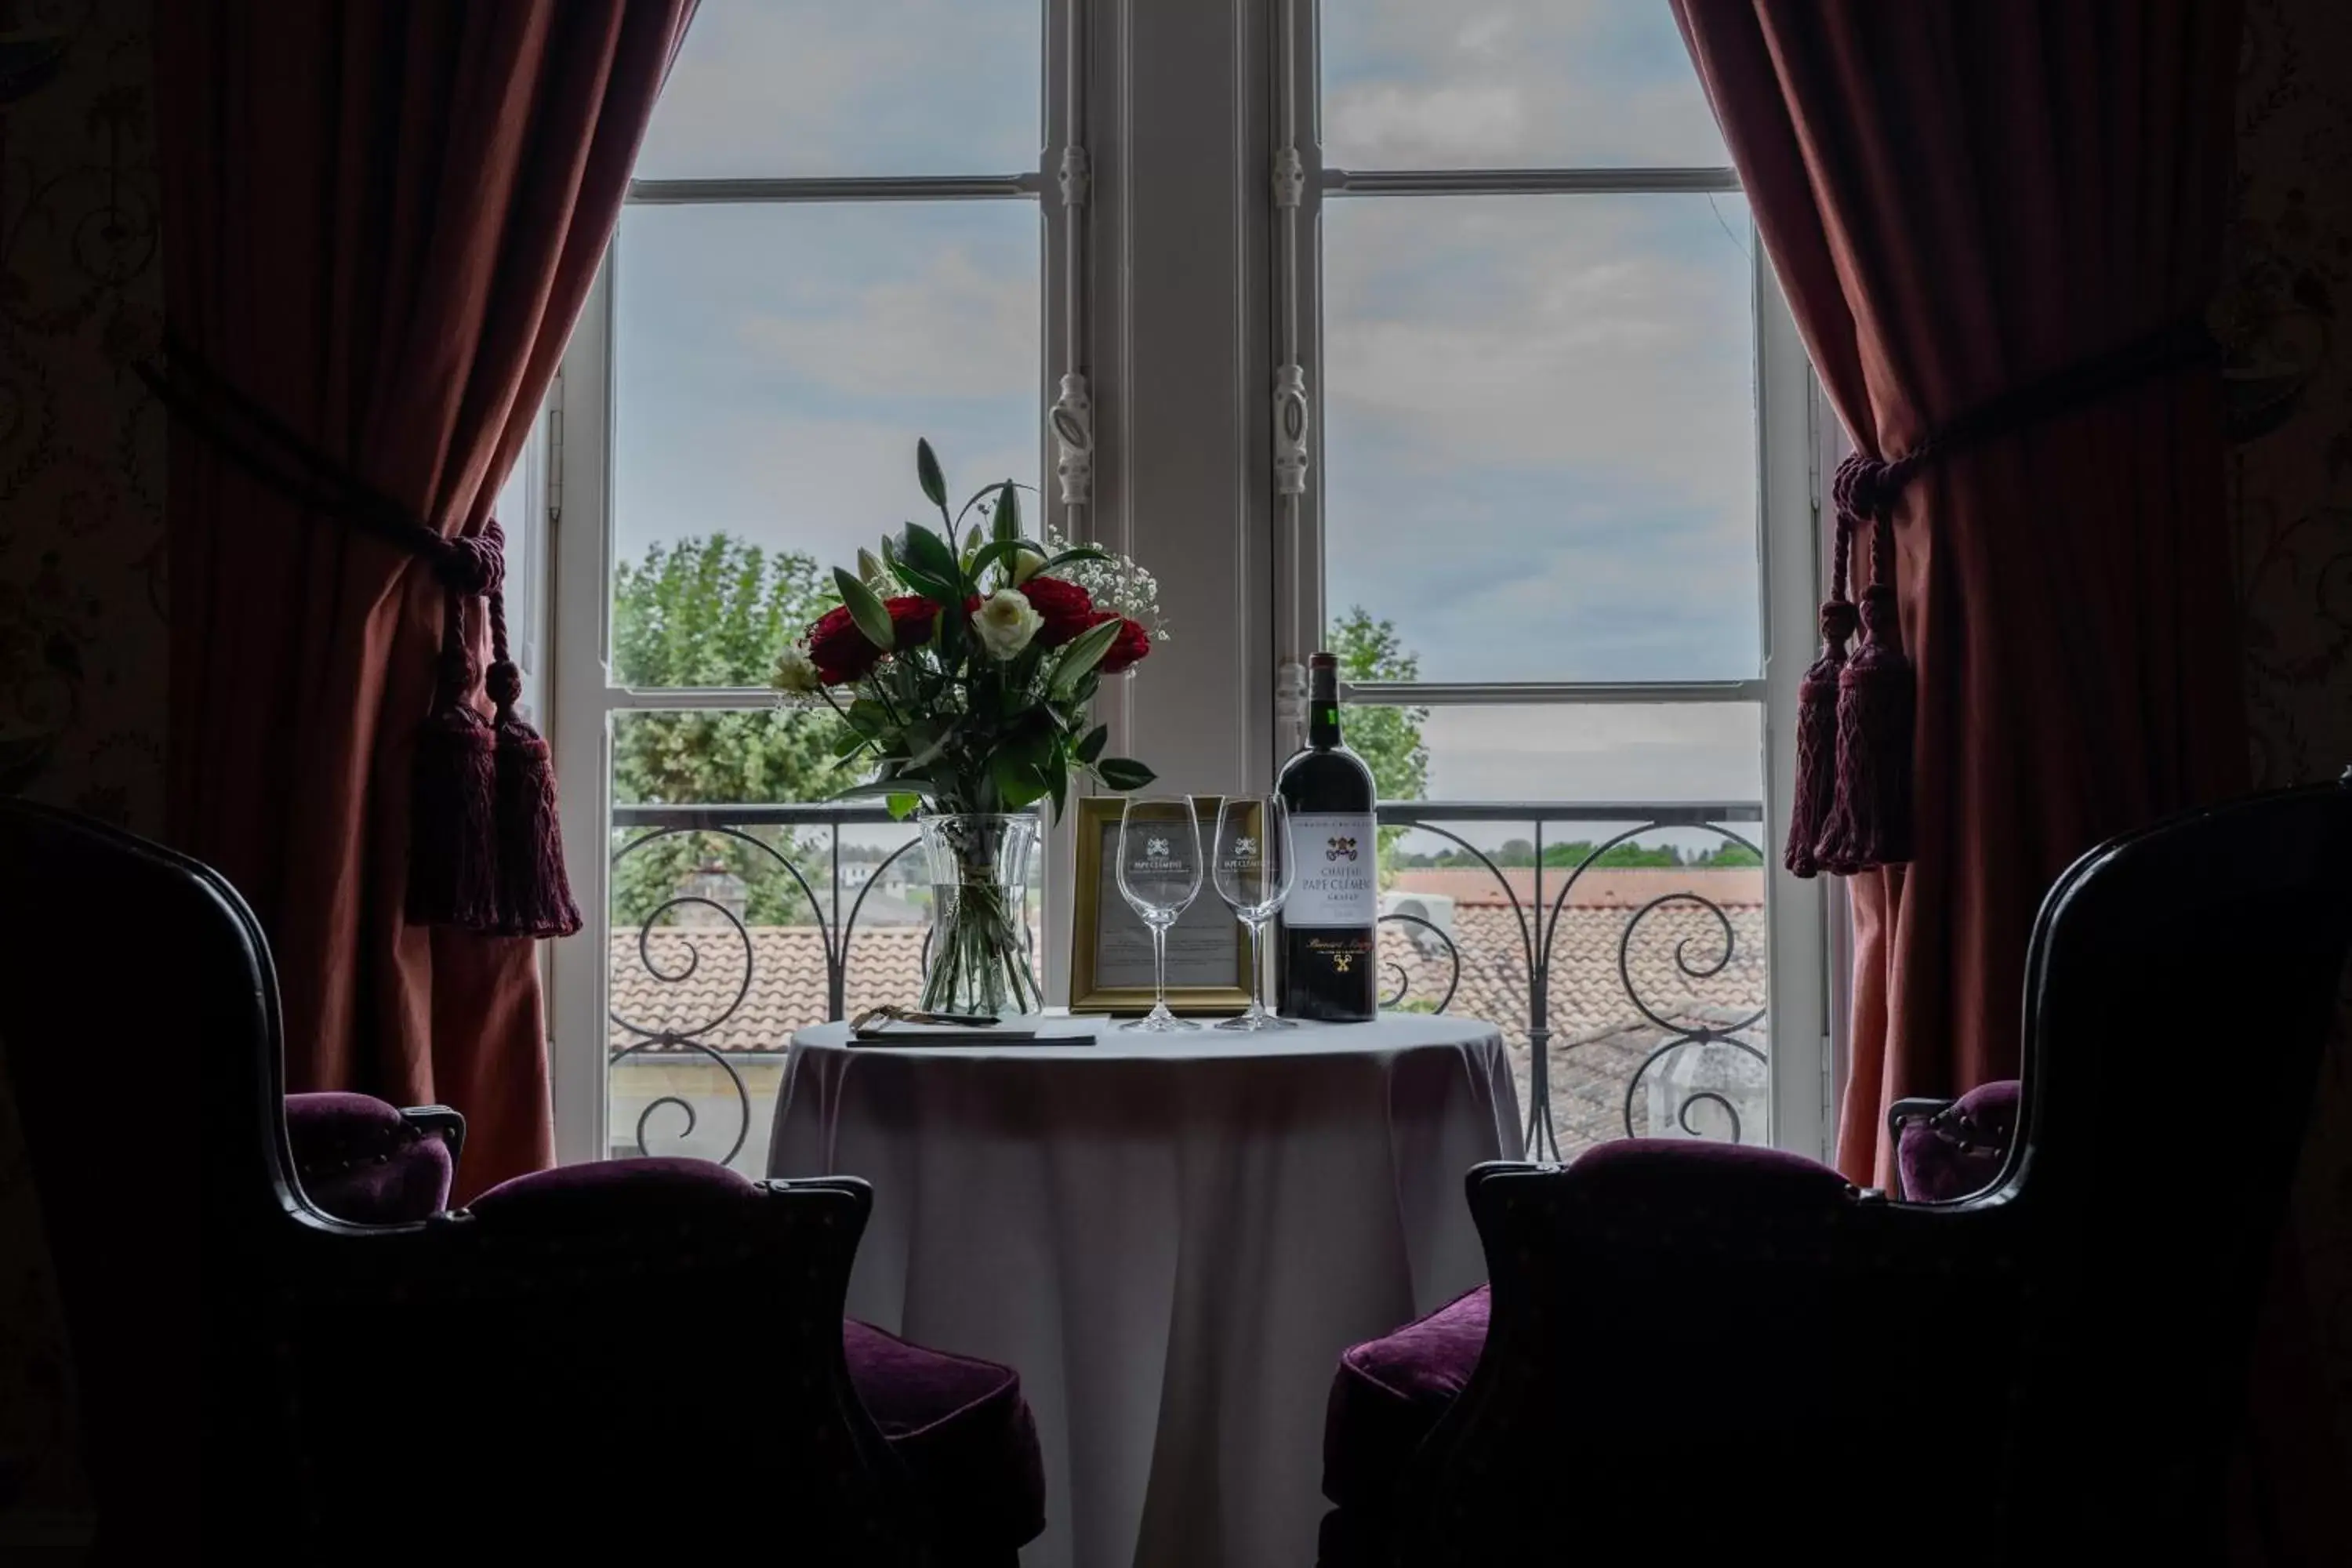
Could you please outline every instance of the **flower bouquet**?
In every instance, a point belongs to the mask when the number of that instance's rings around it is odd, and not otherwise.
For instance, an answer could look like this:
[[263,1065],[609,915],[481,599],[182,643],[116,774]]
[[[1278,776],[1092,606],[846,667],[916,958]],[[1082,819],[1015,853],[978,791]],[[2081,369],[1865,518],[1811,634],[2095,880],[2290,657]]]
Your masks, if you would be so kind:
[[845,762],[871,758],[875,776],[844,795],[886,796],[895,816],[919,816],[935,901],[932,951],[921,1005],[924,1010],[1002,1016],[1037,1010],[1043,1000],[1030,960],[1025,911],[1028,865],[1038,835],[1034,805],[1049,799],[1058,818],[1074,779],[1092,778],[1112,792],[1139,789],[1156,775],[1137,761],[1104,756],[1108,729],[1091,722],[1090,702],[1102,679],[1129,672],[1165,639],[1153,578],[1132,563],[1091,546],[1024,536],[1014,482],[987,485],[950,513],[945,479],[931,447],[918,442],[918,480],[943,523],[939,531],[914,522],[833,574],[842,600],[777,656],[773,683],[788,702],[824,702],[844,724],[835,754]]

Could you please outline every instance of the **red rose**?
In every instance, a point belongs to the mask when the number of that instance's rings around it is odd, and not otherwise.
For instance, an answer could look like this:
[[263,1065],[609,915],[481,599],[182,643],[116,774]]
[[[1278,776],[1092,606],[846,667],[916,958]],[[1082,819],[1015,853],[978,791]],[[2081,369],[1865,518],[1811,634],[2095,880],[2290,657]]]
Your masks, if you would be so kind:
[[[807,637],[808,650],[823,684],[830,686],[851,683],[871,672],[885,652],[876,647],[856,626],[845,605],[831,609],[812,626]],[[931,636],[939,608],[936,603],[920,595],[898,595],[884,601],[894,628],[894,649],[901,652],[923,644]]]
[[846,606],[837,606],[830,610],[810,627],[807,639],[808,650],[822,683],[830,687],[853,682],[869,672],[879,660],[881,653],[856,626]]
[[1151,649],[1151,642],[1144,627],[1136,621],[1102,613],[1092,617],[1089,625],[1097,625],[1106,620],[1120,619],[1121,628],[1097,668],[1104,674],[1117,674],[1126,670],[1148,657]]
[[939,613],[938,604],[921,595],[901,595],[889,598],[885,605],[893,624],[895,648],[902,652],[921,645],[929,639]]
[[1096,614],[1088,591],[1076,584],[1039,574],[1019,586],[1044,621],[1033,640],[1041,647],[1055,648],[1067,643],[1102,618]]

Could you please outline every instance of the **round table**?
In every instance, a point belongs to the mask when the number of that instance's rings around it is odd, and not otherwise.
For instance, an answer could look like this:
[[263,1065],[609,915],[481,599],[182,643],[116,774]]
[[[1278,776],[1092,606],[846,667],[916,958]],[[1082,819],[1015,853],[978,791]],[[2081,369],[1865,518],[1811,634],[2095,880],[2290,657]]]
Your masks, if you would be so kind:
[[1048,1492],[1048,1530],[1022,1556],[1028,1568],[1299,1568],[1316,1555],[1324,1405],[1339,1352],[1428,1312],[1486,1278],[1482,1254],[1463,1198],[1463,1174],[1479,1161],[1520,1156],[1519,1115],[1502,1038],[1477,1020],[1399,1014],[1362,1025],[1306,1026],[1275,1034],[1130,1035],[1100,1019],[1093,1046],[884,1048],[849,1045],[845,1025],[825,1025],[795,1036],[776,1108],[771,1175],[856,1174],[872,1184],[876,1203],[849,1287],[851,1314],[924,1344],[1016,1367],[1039,1425]]

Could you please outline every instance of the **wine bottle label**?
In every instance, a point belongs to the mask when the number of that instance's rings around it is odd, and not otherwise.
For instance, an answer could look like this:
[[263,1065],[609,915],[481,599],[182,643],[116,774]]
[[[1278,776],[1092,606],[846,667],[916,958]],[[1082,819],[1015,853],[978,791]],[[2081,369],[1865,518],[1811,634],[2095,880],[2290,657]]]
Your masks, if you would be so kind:
[[1292,928],[1370,927],[1378,919],[1378,870],[1376,825],[1372,814],[1295,814],[1290,821],[1296,882],[1281,913],[1284,923]]

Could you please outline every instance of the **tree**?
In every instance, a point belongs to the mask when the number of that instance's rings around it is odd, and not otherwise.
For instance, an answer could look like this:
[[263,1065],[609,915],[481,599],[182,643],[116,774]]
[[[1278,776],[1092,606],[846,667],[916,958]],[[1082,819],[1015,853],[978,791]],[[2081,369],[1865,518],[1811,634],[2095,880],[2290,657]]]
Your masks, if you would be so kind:
[[[1342,729],[1347,744],[1364,760],[1373,775],[1378,798],[1389,800],[1418,800],[1426,790],[1429,754],[1421,731],[1430,713],[1426,708],[1353,705],[1342,710]],[[1418,657],[1404,647],[1391,620],[1375,619],[1360,605],[1351,605],[1331,629],[1330,651],[1335,655],[1343,681],[1407,681],[1419,678]],[[1379,833],[1383,873],[1390,868],[1396,843],[1407,830],[1385,827]]]
[[[804,554],[765,550],[721,533],[648,546],[641,563],[619,563],[614,574],[612,658],[617,679],[643,687],[767,687],[774,654],[829,606],[817,563]],[[629,713],[615,720],[613,741],[615,804],[779,802],[823,799],[851,781],[831,760],[839,722],[826,711],[781,712],[764,707],[748,711]],[[814,917],[797,884],[767,854],[724,835],[682,834],[628,854],[614,868],[613,902],[616,928],[643,923],[698,868],[715,864],[744,879],[751,923],[804,923]],[[815,862],[788,830],[761,829],[753,835],[798,864]],[[616,847],[645,830],[616,831]]]

